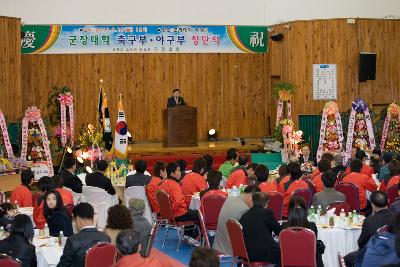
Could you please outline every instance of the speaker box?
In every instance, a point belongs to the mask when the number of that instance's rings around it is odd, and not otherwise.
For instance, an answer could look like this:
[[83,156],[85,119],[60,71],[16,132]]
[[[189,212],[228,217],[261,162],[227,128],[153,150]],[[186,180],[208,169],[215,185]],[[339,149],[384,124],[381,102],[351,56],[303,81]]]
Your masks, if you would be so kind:
[[281,33],[276,34],[272,35],[269,37],[274,41],[281,41],[284,37],[285,36]]
[[369,80],[375,80],[376,72],[376,57],[377,57],[376,53],[362,52],[360,52],[359,59],[359,81],[362,82]]

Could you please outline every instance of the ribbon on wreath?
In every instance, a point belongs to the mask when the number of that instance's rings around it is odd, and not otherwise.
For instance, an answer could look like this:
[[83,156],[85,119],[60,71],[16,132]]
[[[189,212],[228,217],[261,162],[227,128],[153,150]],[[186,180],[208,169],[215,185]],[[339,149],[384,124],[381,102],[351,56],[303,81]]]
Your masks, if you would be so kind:
[[278,125],[282,118],[282,115],[285,102],[286,102],[287,113],[288,119],[292,120],[292,114],[291,103],[290,99],[286,101],[279,99],[278,102],[277,111],[276,126]]
[[9,138],[7,126],[5,120],[4,115],[0,110],[0,129],[2,132],[2,134],[4,142],[5,147],[7,152],[8,158],[12,158],[14,157],[12,148],[11,143]]
[[355,118],[357,113],[364,113],[364,118],[366,123],[368,135],[369,142],[371,150],[375,148],[375,141],[372,123],[370,114],[368,106],[366,102],[362,99],[356,99],[352,104],[352,108],[349,120],[347,139],[346,147],[345,162],[347,162],[351,155],[351,152],[353,144],[353,140],[355,124],[356,119]]
[[397,117],[400,123],[400,107],[394,103],[393,103],[391,104],[390,104],[387,110],[387,115],[385,119],[383,129],[380,147],[381,147],[381,150],[384,150],[384,148],[387,138],[389,130],[389,126],[392,115],[397,115]]
[[29,122],[33,123],[36,122],[39,126],[40,131],[44,149],[46,157],[46,164],[48,168],[49,172],[49,176],[53,176],[54,174],[53,166],[52,161],[51,154],[49,146],[49,142],[44,124],[40,114],[40,110],[33,106],[26,109],[25,116],[22,121],[22,140],[21,159],[26,161],[27,151],[28,136],[28,132]]
[[73,97],[71,93],[67,92],[67,93],[62,94],[61,93],[57,99],[60,103],[60,107],[61,115],[60,113],[61,121],[61,143],[64,148],[67,142],[67,131],[66,110],[67,106],[69,110],[70,126],[70,140],[72,147],[74,143],[74,120],[73,101]]

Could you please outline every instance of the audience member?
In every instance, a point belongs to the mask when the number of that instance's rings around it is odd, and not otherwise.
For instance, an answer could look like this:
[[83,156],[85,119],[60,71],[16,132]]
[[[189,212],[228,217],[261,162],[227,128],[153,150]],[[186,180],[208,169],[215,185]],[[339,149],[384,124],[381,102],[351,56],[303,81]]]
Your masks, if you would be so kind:
[[221,195],[227,197],[229,197],[228,196],[227,192],[222,192],[224,191],[220,190],[220,183],[222,179],[222,175],[221,172],[212,169],[208,171],[207,177],[207,181],[209,186],[208,188],[201,191],[200,194],[200,199],[201,199],[206,196],[215,195]]
[[389,180],[390,172],[389,168],[389,164],[393,158],[393,154],[390,152],[383,152],[382,159],[382,166],[380,169],[378,177],[378,180],[381,181],[383,180],[387,182]]
[[32,243],[32,239],[34,235],[34,231],[33,226],[31,219],[27,215],[23,214],[19,214],[15,216],[11,229],[10,236],[0,242],[0,253],[6,254],[15,259],[18,259],[21,263],[21,267],[36,267],[37,265],[36,255],[35,251],[35,247]]
[[[400,197],[398,197],[394,202],[390,204],[389,210],[394,213],[400,213]],[[400,196],[400,182],[397,186],[398,190],[398,195]]]
[[380,172],[380,168],[382,167],[381,162],[382,152],[380,148],[374,148],[370,156],[370,165],[373,169],[375,174]]
[[322,210],[326,211],[327,207],[331,204],[336,202],[339,201],[345,202],[347,200],[346,199],[345,195],[335,190],[334,186],[336,181],[336,174],[331,170],[326,170],[322,175],[323,189],[321,192],[317,193],[313,196],[313,205],[316,207],[320,205],[322,209]]
[[34,173],[30,170],[23,170],[21,173],[21,184],[19,185],[12,191],[10,200],[12,204],[16,203],[21,207],[31,207],[33,206],[32,199],[32,193],[29,187],[33,184],[34,180]]
[[153,212],[158,213],[159,209],[155,194],[158,189],[159,184],[165,179],[167,178],[165,163],[160,161],[158,161],[154,164],[153,169],[154,176],[151,179],[149,183],[146,188],[146,193],[151,207]]
[[206,165],[204,171],[204,173],[206,173],[210,170],[212,169],[213,165],[213,157],[211,155],[207,154],[206,154],[202,156],[204,157],[202,158],[206,161]]
[[122,205],[114,205],[108,209],[107,223],[105,227],[104,233],[111,237],[111,243],[115,244],[116,238],[118,234],[121,230],[134,228],[133,227],[133,223],[131,215],[129,209]]
[[187,173],[187,163],[184,159],[180,159],[176,161],[176,162],[180,168],[181,172],[181,181]]
[[253,206],[252,199],[252,194],[256,192],[260,192],[260,188],[255,185],[250,185],[245,188],[243,193],[239,196],[235,197],[229,197],[224,203],[221,209],[218,220],[217,228],[213,245],[213,248],[220,252],[224,254],[232,255],[232,249],[226,225],[229,219],[233,218],[234,219],[239,220],[243,214],[247,211]]
[[11,231],[11,227],[14,220],[15,214],[16,216],[17,210],[11,204],[6,202],[7,203],[2,203],[0,206],[0,225],[5,231],[9,232]]
[[147,165],[146,161],[142,160],[137,160],[135,163],[135,167],[136,173],[132,175],[128,175],[126,178],[125,188],[127,188],[131,186],[143,186],[148,185],[151,179],[151,176],[145,174],[146,168],[147,170]]
[[366,192],[367,190],[371,192],[373,192],[377,190],[377,186],[375,182],[372,178],[371,176],[367,176],[366,174],[360,173],[363,165],[362,161],[358,159],[353,159],[350,164],[350,169],[351,173],[347,174],[343,179],[342,181],[347,183],[351,183],[353,184],[358,188],[359,192],[359,198],[360,210],[368,212],[369,208],[370,210],[367,200],[366,196]]
[[238,165],[233,168],[230,173],[231,174],[237,170],[241,169],[245,169],[247,165],[249,160],[248,156],[244,155],[242,155],[238,157]]
[[309,144],[304,144],[301,148],[301,154],[299,158],[299,163],[302,164],[307,162],[311,162],[314,166],[317,166],[317,159],[314,157],[313,157],[310,155],[311,153]]
[[[332,166],[334,161],[334,157],[333,154],[329,153],[330,152],[326,152],[321,155],[321,159],[319,160],[327,160],[331,163],[331,167],[335,167],[333,166]],[[313,178],[321,172],[317,166],[316,170],[315,168],[311,175],[311,179]]]
[[48,190],[44,197],[45,201],[44,202],[43,213],[46,219],[49,229],[50,236],[57,237],[59,236],[62,230],[64,236],[71,236],[73,233],[72,224],[70,216],[68,212],[64,206],[61,196],[58,191],[54,190]]
[[129,209],[132,217],[133,225],[133,229],[138,232],[140,233],[141,255],[144,256],[145,252],[146,246],[150,237],[151,229],[152,227],[150,223],[145,217],[144,219],[145,204],[143,199],[141,199],[133,198],[129,200]]
[[33,219],[37,229],[42,229],[44,228],[46,223],[46,219],[44,215],[44,204],[45,200],[44,196],[47,192],[48,191],[52,189],[55,189],[56,187],[51,178],[47,176],[42,176],[39,180],[37,184],[38,190],[39,188],[40,193],[39,197],[35,200],[34,199],[33,208]]
[[334,156],[334,162],[335,166],[332,169],[336,176],[340,173],[338,172],[344,172],[346,168],[343,164],[343,157],[340,153],[336,153]]
[[207,188],[208,188],[207,182],[203,176],[204,169],[206,164],[204,159],[200,158],[199,158],[194,161],[193,165],[192,172],[186,174],[181,182],[181,185],[182,191],[185,197],[185,201],[187,206],[189,206],[191,201],[192,195],[197,192],[199,192]]
[[278,243],[272,238],[272,231],[276,235],[280,235],[281,227],[274,218],[273,212],[269,209],[267,209],[269,198],[267,194],[263,192],[257,192],[252,195],[253,206],[241,216],[240,223],[243,228],[243,234],[250,262],[267,262],[280,265],[280,249]]
[[279,166],[278,170],[278,174],[279,176],[276,180],[278,187],[281,183],[285,183],[289,181],[290,179],[289,173],[287,168],[287,164],[283,163],[283,164]]
[[269,178],[269,171],[268,167],[263,164],[259,164],[255,169],[256,183],[260,188],[261,191],[266,193],[271,192],[277,192],[278,190],[278,185],[274,177]]
[[63,201],[64,205],[72,205],[74,204],[74,200],[72,192],[63,188],[64,184],[63,178],[61,176],[57,175],[56,175],[51,178],[56,188],[56,189],[60,194]]
[[329,160],[325,159],[321,159],[318,163],[318,167],[319,173],[312,178],[312,182],[314,183],[315,187],[317,193],[322,191],[323,189],[323,184],[321,176],[322,178],[323,173],[331,169],[331,163]]
[[389,176],[387,176],[382,180],[380,185],[379,190],[384,191],[386,191],[390,186],[398,184],[400,180],[400,161],[396,160],[392,160],[387,164],[389,171]]
[[116,191],[112,184],[111,180],[104,175],[108,167],[108,162],[104,160],[99,160],[96,165],[97,165],[97,171],[91,173],[86,176],[86,186],[90,186],[97,187],[103,189],[108,193],[111,195],[115,195]]
[[241,185],[249,185],[254,184],[255,174],[255,170],[257,166],[257,164],[256,163],[252,163],[244,168],[245,169],[239,169],[229,175],[226,182],[226,189],[230,189],[234,186],[238,187],[237,188]]
[[219,167],[219,171],[222,173],[223,177],[227,178],[230,174],[236,163],[238,158],[238,154],[235,148],[231,148],[227,151],[226,156],[226,161]]
[[219,262],[220,264],[219,258],[217,253],[214,249],[210,248],[202,247],[196,247],[193,251],[191,257],[189,265],[189,267],[219,267]]
[[[374,170],[369,166],[365,164],[365,162],[367,159],[368,158],[366,152],[360,149],[357,149],[356,152],[355,158],[361,161],[362,162],[362,166],[359,172],[362,174],[364,174],[371,178],[372,178],[372,174],[374,174]],[[351,168],[350,166],[346,168],[345,173],[348,174],[351,172]],[[352,162],[351,160],[350,164],[351,166],[351,162]]]
[[64,170],[62,170],[60,174],[64,181],[64,186],[71,189],[73,192],[78,193],[82,193],[82,190],[83,184],[79,177],[78,178],[75,174],[76,168],[76,163],[75,159],[71,157],[67,157],[64,161]]
[[140,234],[132,229],[127,229],[121,231],[116,238],[116,246],[118,251],[121,256],[120,259],[113,267],[140,267],[144,266],[149,267],[162,267],[163,265],[156,259],[151,257],[143,258],[142,257],[139,252],[141,249],[140,238]]
[[94,210],[92,206],[88,203],[80,203],[74,208],[73,213],[73,217],[75,222],[76,228],[79,232],[79,233],[73,235],[68,238],[64,247],[63,253],[57,266],[60,267],[84,267],[85,263],[85,256],[87,250],[95,245],[100,242],[111,242],[110,237],[104,233],[97,230],[95,225],[94,218]]

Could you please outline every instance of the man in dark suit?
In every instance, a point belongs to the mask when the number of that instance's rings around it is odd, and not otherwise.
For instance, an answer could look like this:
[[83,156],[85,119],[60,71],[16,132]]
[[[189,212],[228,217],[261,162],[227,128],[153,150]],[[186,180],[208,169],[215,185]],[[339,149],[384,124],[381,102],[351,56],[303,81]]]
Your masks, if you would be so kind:
[[178,89],[174,89],[173,92],[173,96],[168,99],[167,106],[168,108],[177,106],[182,105],[186,105],[185,101],[184,101],[183,97],[180,96],[180,90]]
[[73,216],[77,229],[79,233],[73,235],[68,238],[65,245],[63,252],[57,267],[84,267],[85,263],[85,257],[86,251],[95,245],[100,242],[105,242],[110,243],[111,241],[110,237],[104,233],[97,230],[95,225],[94,218],[94,210],[92,206],[88,203],[79,203],[73,210]]
[[136,173],[132,175],[130,175],[126,177],[126,181],[125,188],[127,188],[131,186],[143,186],[148,185],[151,179],[151,176],[143,174],[146,171],[147,165],[146,161],[142,160],[137,160],[135,163],[135,167]]
[[240,222],[243,228],[243,234],[250,262],[268,262],[280,265],[280,249],[278,243],[273,240],[272,233],[273,231],[278,236],[282,228],[276,221],[271,210],[266,208],[269,201],[268,195],[263,192],[257,192],[252,195],[253,207],[243,214],[240,220]]
[[366,218],[363,223],[361,233],[359,237],[358,242],[359,250],[354,252],[350,253],[344,257],[346,266],[353,266],[356,258],[361,251],[366,248],[366,246],[369,240],[376,232],[380,228],[388,224],[390,217],[391,213],[388,209],[388,198],[386,193],[382,191],[376,191],[371,194],[370,198],[372,206],[373,215]]
[[316,158],[312,157],[310,154],[310,148],[308,144],[306,144],[302,146],[301,151],[302,152],[299,158],[299,163],[301,164],[306,162],[310,162],[314,164],[315,168],[317,166],[317,162]]
[[87,175],[85,181],[86,179],[86,184],[87,186],[91,186],[101,188],[105,190],[111,195],[115,195],[116,192],[114,188],[110,179],[104,176],[105,171],[106,171],[108,166],[108,162],[104,160],[99,160],[97,163],[97,171],[94,172]]
[[73,192],[78,193],[82,193],[82,187],[83,185],[81,180],[74,174],[76,169],[76,163],[74,158],[69,157],[64,159],[64,170],[62,170],[61,174],[60,174],[63,179],[65,187],[70,188]]

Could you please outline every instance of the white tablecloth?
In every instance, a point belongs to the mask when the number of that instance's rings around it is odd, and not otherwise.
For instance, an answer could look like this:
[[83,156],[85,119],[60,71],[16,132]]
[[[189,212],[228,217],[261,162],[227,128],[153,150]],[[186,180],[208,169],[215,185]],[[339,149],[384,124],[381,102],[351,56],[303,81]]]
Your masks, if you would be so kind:
[[340,252],[343,256],[358,249],[357,241],[361,233],[361,229],[352,229],[348,230],[337,228],[330,228],[326,229],[318,228],[318,239],[323,241],[326,247],[325,251],[322,257],[325,267],[338,267],[338,260],[337,253]]
[[58,263],[59,262],[63,252],[63,247],[58,246],[58,239],[56,238],[50,238],[42,239],[34,238],[33,243],[34,244],[36,248],[37,264],[38,267],[55,267]]
[[198,195],[192,195],[191,203],[190,204],[189,209],[194,210],[199,210],[200,208],[200,204],[201,204],[200,200],[200,196]]
[[23,208],[18,208],[18,213],[27,215],[28,216],[29,216],[32,222],[34,228],[36,226],[34,221],[33,218],[33,207],[21,207]]

